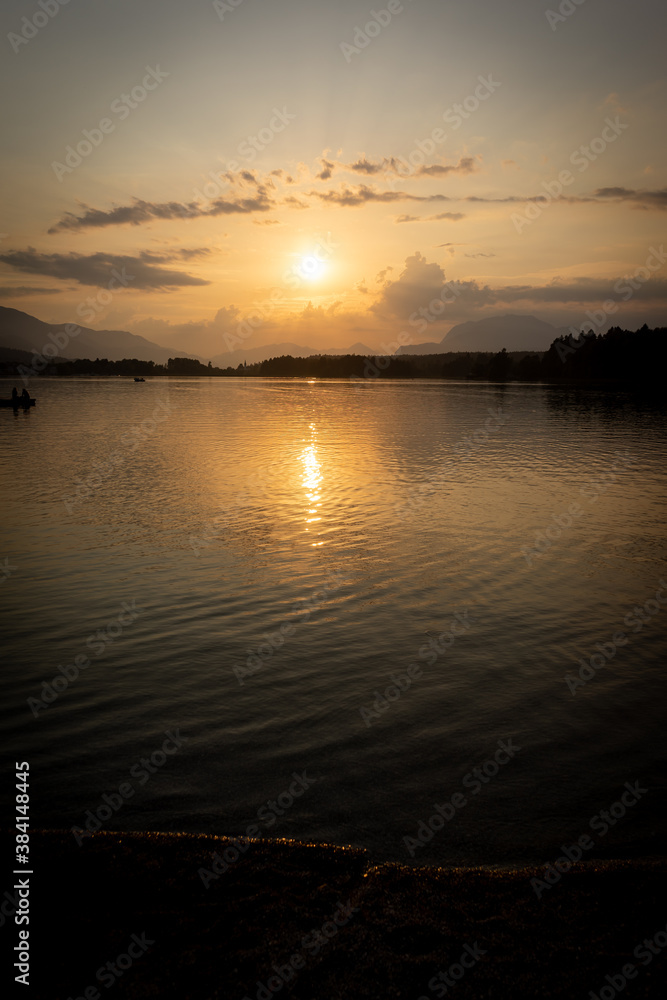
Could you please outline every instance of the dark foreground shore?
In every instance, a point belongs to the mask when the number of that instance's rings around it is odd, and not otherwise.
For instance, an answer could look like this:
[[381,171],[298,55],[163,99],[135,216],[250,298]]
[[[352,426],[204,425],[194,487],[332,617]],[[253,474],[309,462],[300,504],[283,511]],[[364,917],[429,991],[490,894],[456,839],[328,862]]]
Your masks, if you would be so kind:
[[[660,998],[667,996],[667,860],[589,861],[575,866],[538,897],[530,879],[544,877],[544,869],[442,869],[374,863],[367,853],[357,849],[279,841],[258,841],[236,847],[226,838],[187,835],[97,833],[78,845],[70,832],[46,831],[31,834],[30,987],[22,994],[35,1000],[160,997],[181,1000],[264,1000],[276,996],[305,1000],[373,1000],[451,997],[457,1000],[544,998]],[[8,918],[3,933],[18,940],[18,927]]]

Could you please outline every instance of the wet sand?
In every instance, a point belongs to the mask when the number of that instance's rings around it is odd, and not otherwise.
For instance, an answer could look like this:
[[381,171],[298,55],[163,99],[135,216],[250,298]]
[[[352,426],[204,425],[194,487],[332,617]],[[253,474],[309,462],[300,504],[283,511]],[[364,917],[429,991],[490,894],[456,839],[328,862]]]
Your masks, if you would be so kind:
[[[29,997],[47,1000],[83,997],[174,998],[178,1000],[266,1000],[274,995],[302,1000],[372,1000],[452,997],[456,1000],[553,998],[590,1000],[590,996],[665,999],[667,975],[667,948],[655,956],[641,946],[644,939],[660,938],[667,925],[667,859],[587,861],[576,865],[538,898],[530,879],[544,876],[544,869],[434,868],[375,863],[364,850],[284,841],[253,841],[241,853],[228,838],[152,833],[96,833],[78,845],[69,831],[43,831],[31,834],[32,861],[30,942],[33,959]],[[621,990],[617,988],[629,962],[636,970]],[[18,929],[7,920],[4,933],[16,939]],[[212,877],[215,854],[220,875]]]

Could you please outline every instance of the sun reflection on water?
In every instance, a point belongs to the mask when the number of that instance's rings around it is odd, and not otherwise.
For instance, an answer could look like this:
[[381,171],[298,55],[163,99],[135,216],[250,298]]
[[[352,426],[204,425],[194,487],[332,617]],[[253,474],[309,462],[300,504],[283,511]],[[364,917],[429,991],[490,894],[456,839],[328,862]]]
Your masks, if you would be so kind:
[[[311,423],[309,427],[311,434],[311,441],[299,456],[299,460],[303,465],[302,482],[307,502],[305,522],[308,526],[321,520],[320,509],[322,496],[321,491],[321,485],[323,481],[322,467],[317,455],[316,430],[315,424]],[[312,542],[313,546],[322,545],[322,542]],[[307,526],[306,531],[310,530]]]

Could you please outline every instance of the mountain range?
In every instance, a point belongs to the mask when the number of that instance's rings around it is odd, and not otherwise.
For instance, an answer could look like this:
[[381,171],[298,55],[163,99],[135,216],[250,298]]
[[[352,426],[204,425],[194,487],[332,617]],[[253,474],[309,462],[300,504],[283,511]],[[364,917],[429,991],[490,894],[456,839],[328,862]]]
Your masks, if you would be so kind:
[[[14,308],[0,307],[0,348],[43,354],[46,347],[48,357],[58,356],[69,359],[86,358],[90,359],[103,358],[113,361],[133,358],[165,365],[170,357],[194,358],[205,362],[209,360],[176,347],[166,348],[143,337],[121,330],[96,330],[73,324],[49,324]],[[374,349],[359,342],[348,348],[319,349],[290,342],[282,342],[222,353],[209,358],[215,367],[235,367],[246,361],[250,364],[285,355],[305,357],[322,354],[339,355],[351,354],[374,355]],[[73,327],[77,332],[73,333],[68,327]]]
[[499,351],[505,348],[509,351],[546,351],[557,337],[566,336],[571,332],[566,328],[558,328],[533,316],[517,315],[507,315],[489,317],[476,321],[469,321],[453,326],[441,341],[407,345],[398,349],[397,354],[405,355],[428,354],[469,351]]
[[[115,361],[130,358],[164,364],[176,353],[173,349],[167,349],[144,338],[125,331],[113,330],[96,330],[73,324],[49,324],[16,309],[0,307],[0,347],[44,354],[47,347],[46,357],[51,357],[55,354],[68,359],[85,358],[91,359],[104,358]],[[192,358],[196,356],[185,352],[178,352],[180,356]]]
[[[16,309],[0,307],[0,348],[43,354],[47,347],[47,357],[60,356],[68,359],[85,358],[106,358],[115,362],[129,357],[164,365],[170,357],[196,358],[201,361],[209,360],[176,347],[166,348],[143,337],[121,330],[96,330],[73,324],[49,324]],[[409,344],[398,349],[396,354],[407,355],[475,351],[545,351],[556,337],[569,334],[567,329],[559,328],[531,316],[505,315],[461,323],[451,329],[440,342]],[[345,348],[318,349],[290,342],[280,342],[217,354],[210,359],[215,367],[237,367],[241,363],[253,364],[270,358],[283,356],[304,357],[315,355],[354,355],[374,356],[376,350],[360,342]]]

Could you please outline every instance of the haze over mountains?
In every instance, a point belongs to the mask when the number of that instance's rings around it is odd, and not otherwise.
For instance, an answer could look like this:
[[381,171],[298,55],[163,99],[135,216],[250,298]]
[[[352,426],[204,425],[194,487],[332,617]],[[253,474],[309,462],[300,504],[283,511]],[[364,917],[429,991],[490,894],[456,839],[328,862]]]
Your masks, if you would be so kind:
[[[205,362],[210,360],[215,367],[236,367],[241,363],[253,364],[270,358],[283,356],[304,357],[315,355],[341,355],[350,354],[372,356],[378,351],[361,342],[344,348],[318,349],[292,342],[280,342],[221,353],[207,359],[176,347],[166,348],[143,337],[121,330],[96,330],[72,324],[68,333],[68,324],[49,324],[18,310],[0,306],[0,347],[42,354],[48,346],[48,356],[52,356],[55,345],[57,355],[68,359],[85,358],[91,359],[104,358],[114,361],[132,358],[164,365],[170,357],[196,358]],[[476,351],[546,351],[555,338],[570,333],[566,328],[559,328],[533,317],[507,315],[466,322],[453,327],[440,342],[428,342],[403,346],[396,353],[400,355]]]
[[217,367],[236,367],[245,361],[249,364],[288,354],[305,357],[320,354],[342,355],[347,354],[373,355],[375,351],[367,345],[357,343],[348,348],[331,348],[323,350],[288,342],[276,343],[218,354],[209,359],[177,347],[166,348],[141,336],[118,330],[96,330],[72,324],[79,332],[72,336],[67,329],[68,324],[48,324],[26,313],[7,307],[0,307],[0,347],[29,352],[35,351],[41,354],[47,346],[51,356],[51,345],[57,347],[57,355],[68,359],[87,358],[93,360],[97,357],[115,361],[133,358],[165,365],[170,357],[196,358],[205,362],[209,360]]
[[499,351],[505,348],[509,351],[521,351],[526,350],[540,352],[548,350],[551,343],[558,337],[568,335],[571,331],[566,328],[558,328],[533,316],[513,315],[489,317],[481,320],[465,322],[452,327],[440,342],[428,342],[403,346],[395,353],[404,355],[427,354],[468,351]]
[[231,351],[216,355],[212,359],[213,366],[222,367],[237,367],[239,363],[254,364],[275,357],[290,355],[294,357],[308,357],[316,355],[342,355],[351,354],[369,356],[376,355],[376,350],[362,343],[356,343],[349,347],[343,348],[337,348],[319,349],[290,342],[279,342],[252,348]]

